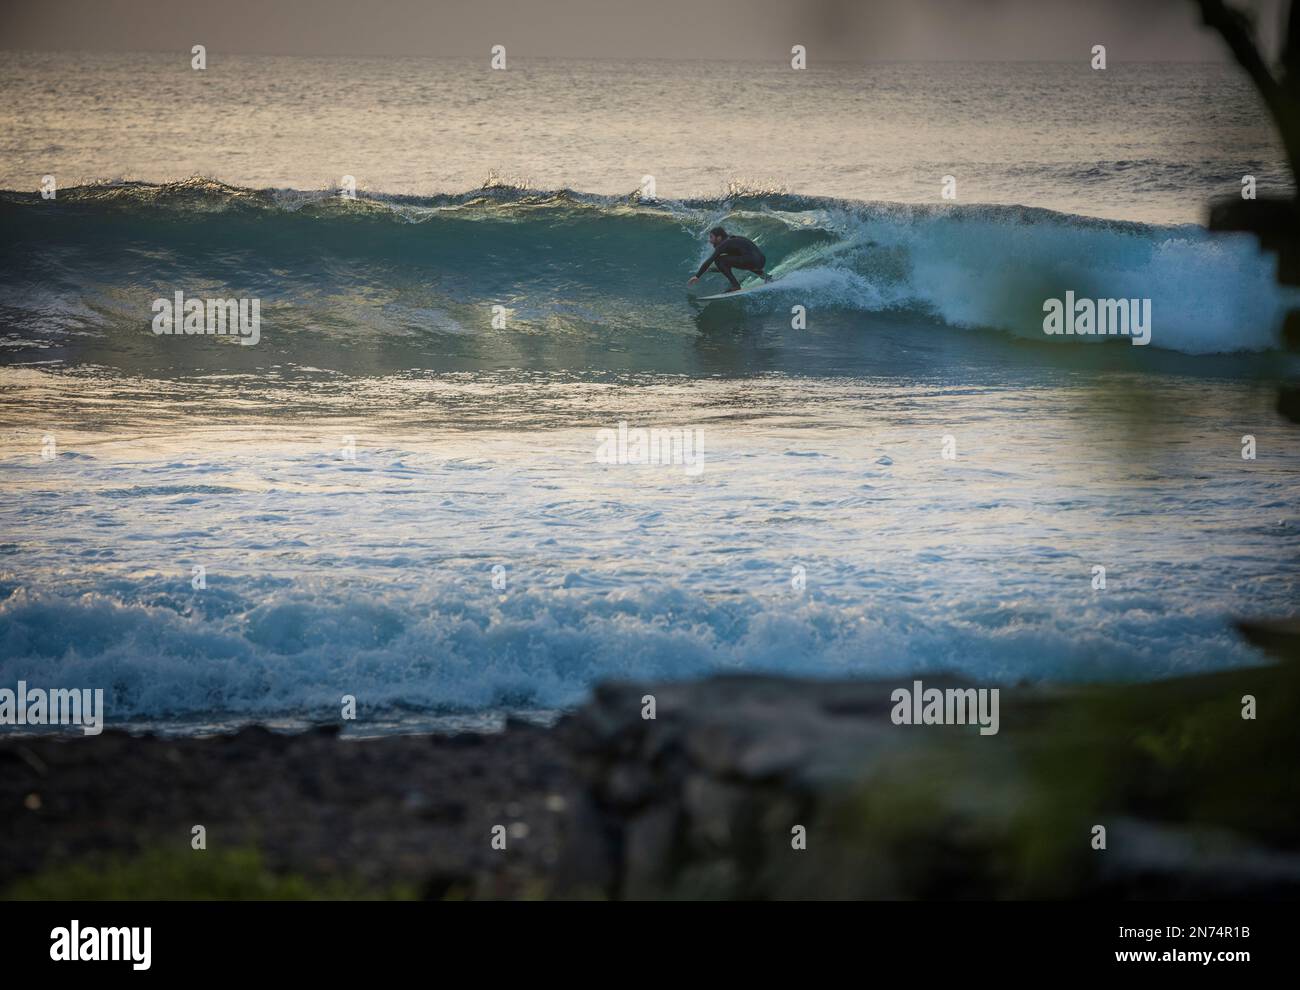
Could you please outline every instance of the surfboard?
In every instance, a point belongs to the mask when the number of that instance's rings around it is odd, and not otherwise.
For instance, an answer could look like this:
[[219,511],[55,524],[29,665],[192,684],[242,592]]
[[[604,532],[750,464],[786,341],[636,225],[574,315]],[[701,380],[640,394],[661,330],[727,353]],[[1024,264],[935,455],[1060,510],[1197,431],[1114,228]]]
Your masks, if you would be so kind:
[[693,296],[694,301],[709,301],[733,298],[742,295],[750,294],[773,284],[778,280],[774,278],[766,282],[760,281],[756,284],[750,284],[742,287],[739,291],[725,292],[704,296]]

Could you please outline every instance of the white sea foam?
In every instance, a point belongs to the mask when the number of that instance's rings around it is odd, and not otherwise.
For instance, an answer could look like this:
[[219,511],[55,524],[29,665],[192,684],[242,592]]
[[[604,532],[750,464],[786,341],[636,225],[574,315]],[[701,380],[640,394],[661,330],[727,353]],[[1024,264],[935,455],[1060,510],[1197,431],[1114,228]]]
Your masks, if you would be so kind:
[[[167,393],[138,402],[142,432],[95,448],[94,458],[9,457],[1,464],[9,483],[0,510],[0,682],[103,684],[109,720],[244,717],[334,718],[343,694],[356,695],[364,713],[470,711],[570,706],[599,680],[691,677],[732,670],[891,677],[954,669],[985,681],[1142,679],[1260,661],[1230,628],[1234,614],[1281,614],[1294,600],[1300,532],[1289,495],[1298,457],[1261,393],[1220,383],[1144,380],[1144,435],[1108,389],[939,387],[775,379],[581,388],[566,382],[501,385],[434,377],[371,384],[369,392],[314,396],[316,423],[386,394],[389,409],[357,437],[355,461],[339,457],[336,430],[308,436],[256,420],[184,435],[157,432]],[[709,422],[710,468],[695,480],[674,472],[626,471],[592,463],[589,421],[606,421],[634,400],[646,421]],[[421,396],[462,421],[485,401],[498,425],[545,410],[575,422],[449,432]],[[1244,463],[1223,422],[1253,422],[1262,458]],[[85,414],[95,423],[103,386],[84,382]],[[941,459],[940,438],[956,433],[957,460]],[[1108,567],[1108,589],[1092,589],[1093,565]],[[192,565],[206,566],[206,588],[192,587]],[[77,453],[88,438],[72,433],[60,448]],[[48,372],[24,372],[33,395]],[[77,418],[80,400],[65,393],[67,415]]]

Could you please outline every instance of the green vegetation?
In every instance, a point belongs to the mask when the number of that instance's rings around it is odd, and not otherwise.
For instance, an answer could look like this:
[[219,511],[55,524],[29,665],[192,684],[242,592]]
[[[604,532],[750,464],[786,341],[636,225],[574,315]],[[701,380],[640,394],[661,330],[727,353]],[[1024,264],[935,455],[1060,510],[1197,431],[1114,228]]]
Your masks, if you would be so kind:
[[[986,740],[957,729],[913,737],[915,745],[885,761],[840,807],[828,809],[822,849],[800,861],[803,869],[818,863],[821,887],[837,896],[1053,898],[1102,894],[1116,880],[1117,864],[1151,864],[1159,875],[1166,855],[1178,857],[1190,846],[1231,857],[1246,849],[1285,854],[1300,849],[1300,774],[1293,768],[1300,749],[1300,662],[1274,649],[1282,663],[1158,682],[1080,687],[1045,696],[1004,697],[1002,733]],[[1093,850],[1093,828],[1107,828],[1107,853]],[[1242,718],[1244,695],[1255,699],[1255,718]],[[1133,823],[1139,823],[1143,839],[1135,846]]]
[[228,851],[155,850],[130,858],[114,857],[57,865],[19,881],[3,892],[6,900],[324,900],[347,899],[414,899],[414,891],[401,886],[376,892],[354,882],[340,880],[316,881],[300,875],[275,873],[267,868],[257,848],[244,848]]
[[[1232,833],[1244,841],[1279,850],[1294,849],[1300,839],[1300,778],[1292,768],[1300,747],[1300,686],[1295,665],[1284,664],[1142,685],[1113,685],[1091,689],[1073,702],[1062,703],[1050,722],[1035,729],[1023,741],[1032,798],[1017,817],[1010,861],[1019,886],[1029,895],[1054,895],[1085,881],[1097,862],[1084,840],[1093,826],[1127,818],[1175,828]],[[1256,718],[1242,718],[1243,696],[1256,698]]]

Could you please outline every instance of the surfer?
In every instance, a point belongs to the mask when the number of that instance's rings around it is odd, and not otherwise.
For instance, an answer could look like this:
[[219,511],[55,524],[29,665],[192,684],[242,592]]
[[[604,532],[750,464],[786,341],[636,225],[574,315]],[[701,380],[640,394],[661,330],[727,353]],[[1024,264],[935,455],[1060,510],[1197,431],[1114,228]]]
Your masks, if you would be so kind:
[[705,261],[696,274],[688,280],[688,285],[694,285],[705,272],[712,266],[729,280],[731,286],[726,292],[740,291],[741,287],[731,270],[739,269],[756,273],[766,282],[772,280],[765,272],[765,256],[755,243],[747,238],[731,235],[720,225],[709,231],[709,241],[714,250],[713,254]]

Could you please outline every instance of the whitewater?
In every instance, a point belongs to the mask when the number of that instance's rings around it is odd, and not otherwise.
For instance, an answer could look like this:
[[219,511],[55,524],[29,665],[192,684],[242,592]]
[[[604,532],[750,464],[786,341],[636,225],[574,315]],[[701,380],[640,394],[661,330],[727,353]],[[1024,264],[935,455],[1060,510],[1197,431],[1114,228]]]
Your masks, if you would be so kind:
[[[24,678],[107,689],[109,721],[165,731],[211,730],[255,717],[288,726],[333,719],[345,694],[359,699],[367,730],[493,723],[508,713],[547,714],[577,703],[595,681],[766,669],[811,676],[952,670],[996,682],[1151,678],[1259,661],[1230,629],[1234,614],[1284,612],[1296,592],[1300,521],[1294,498],[1297,455],[1288,430],[1271,415],[1272,394],[1250,382],[1025,368],[1012,375],[882,375],[808,378],[785,373],[703,378],[647,373],[408,372],[351,378],[229,374],[221,383],[36,366],[5,371],[0,533],[0,683]],[[707,466],[695,477],[674,466],[599,463],[599,431],[618,425],[689,423],[706,438]],[[877,340],[878,354],[911,350],[905,336]],[[1255,435],[1259,459],[1242,461],[1240,435]],[[956,440],[956,459],[942,458],[945,437]]]

